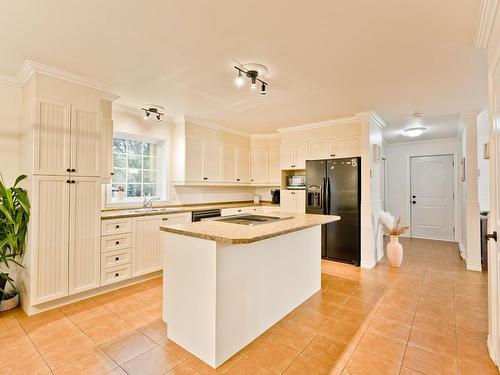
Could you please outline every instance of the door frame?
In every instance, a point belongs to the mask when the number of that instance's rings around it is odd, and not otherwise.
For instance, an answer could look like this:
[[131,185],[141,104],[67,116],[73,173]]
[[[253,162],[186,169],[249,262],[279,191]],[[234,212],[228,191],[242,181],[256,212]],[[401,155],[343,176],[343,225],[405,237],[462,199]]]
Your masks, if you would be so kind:
[[459,199],[458,173],[457,158],[457,152],[452,152],[454,153],[410,155],[408,158],[408,180],[409,182],[407,187],[408,209],[410,224],[409,237],[416,238],[422,238],[443,241],[451,241],[437,238],[421,237],[413,236],[413,232],[411,194],[412,187],[411,168],[411,158],[426,157],[452,156],[453,162],[453,217],[454,229],[455,227],[453,242],[458,242],[460,237],[460,226],[457,219],[460,217],[460,206],[458,203]]

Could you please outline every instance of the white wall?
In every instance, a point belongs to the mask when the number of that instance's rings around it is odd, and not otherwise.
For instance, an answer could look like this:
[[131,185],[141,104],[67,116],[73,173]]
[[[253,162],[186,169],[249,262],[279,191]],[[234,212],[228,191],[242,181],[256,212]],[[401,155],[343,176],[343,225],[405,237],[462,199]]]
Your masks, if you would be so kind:
[[19,141],[20,119],[20,114],[22,102],[22,89],[16,87],[0,84],[0,103],[3,103],[0,107],[0,173],[4,179],[6,184],[10,186],[12,184],[19,173]]
[[478,185],[478,198],[481,211],[489,211],[490,207],[490,190],[489,185],[490,181],[489,176],[489,159],[483,159],[483,145],[489,142],[489,117],[487,111],[482,111],[477,118],[477,131],[478,165],[479,172]]
[[[457,139],[440,139],[442,140],[420,141],[388,144],[385,149],[386,161],[386,210],[396,217],[400,216],[402,225],[410,225],[410,164],[410,157],[415,156],[422,156],[452,154],[454,155],[455,165],[455,175],[457,176],[458,169],[457,164],[459,148],[459,144]],[[459,228],[458,221],[458,199],[455,199],[455,228]],[[456,180],[454,190],[456,198],[458,195],[458,181]],[[456,240],[458,240],[458,233],[456,233]]]

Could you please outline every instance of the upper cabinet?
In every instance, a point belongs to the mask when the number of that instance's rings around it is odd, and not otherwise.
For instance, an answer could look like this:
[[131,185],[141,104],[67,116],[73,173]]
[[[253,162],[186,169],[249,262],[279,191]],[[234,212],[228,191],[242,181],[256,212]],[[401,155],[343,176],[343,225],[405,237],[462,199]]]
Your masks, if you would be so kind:
[[236,167],[237,149],[235,146],[227,145],[222,145],[222,178],[223,182],[231,183],[236,181]]
[[250,150],[243,148],[237,148],[236,159],[237,160],[236,167],[237,165],[236,172],[236,181],[239,183],[250,183]]
[[308,160],[326,159],[331,158],[335,156],[333,150],[333,140],[321,140],[319,141],[313,141],[309,142],[309,155]]
[[336,158],[360,156],[360,152],[359,137],[341,137],[333,139],[333,151]]
[[273,148],[269,150],[269,183],[274,185],[279,186],[281,182],[280,161],[280,150],[277,148]]
[[186,138],[185,148],[186,152],[185,165],[185,180],[191,182],[198,182],[204,180],[204,162],[205,158],[204,151],[204,142],[200,140],[191,138]]
[[269,151],[265,149],[252,149],[251,154],[251,182],[255,184],[267,184],[269,181]]
[[97,111],[85,110],[67,104],[57,103],[41,99],[37,101],[36,107],[34,137],[34,174],[43,175],[66,175],[70,173],[76,176],[100,177],[102,173],[101,166],[101,142],[102,130],[100,124],[100,116]]
[[219,143],[210,142],[206,142],[204,152],[204,175],[203,180],[210,182],[221,182],[222,178],[222,145]]
[[281,155],[280,159],[281,169],[305,169],[305,162],[308,157],[308,142],[301,142],[299,143],[287,144],[281,146]]

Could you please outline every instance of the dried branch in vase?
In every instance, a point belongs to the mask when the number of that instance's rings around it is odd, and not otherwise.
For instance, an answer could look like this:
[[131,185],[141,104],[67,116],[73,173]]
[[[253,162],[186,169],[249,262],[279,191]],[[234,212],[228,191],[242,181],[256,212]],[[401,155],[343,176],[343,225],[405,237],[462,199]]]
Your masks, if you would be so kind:
[[379,215],[379,219],[382,224],[383,230],[384,228],[384,233],[390,235],[394,236],[398,236],[406,232],[409,228],[409,226],[400,226],[400,216],[396,221],[390,213],[383,211],[381,211]]

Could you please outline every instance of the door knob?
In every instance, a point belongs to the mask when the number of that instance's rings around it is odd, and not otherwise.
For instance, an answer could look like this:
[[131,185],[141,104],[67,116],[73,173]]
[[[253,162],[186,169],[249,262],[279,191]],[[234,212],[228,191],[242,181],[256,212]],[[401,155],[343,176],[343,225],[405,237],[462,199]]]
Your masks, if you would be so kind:
[[496,243],[497,239],[497,233],[496,231],[492,231],[494,232],[490,234],[486,234],[485,237],[486,240],[493,239],[494,239]]

